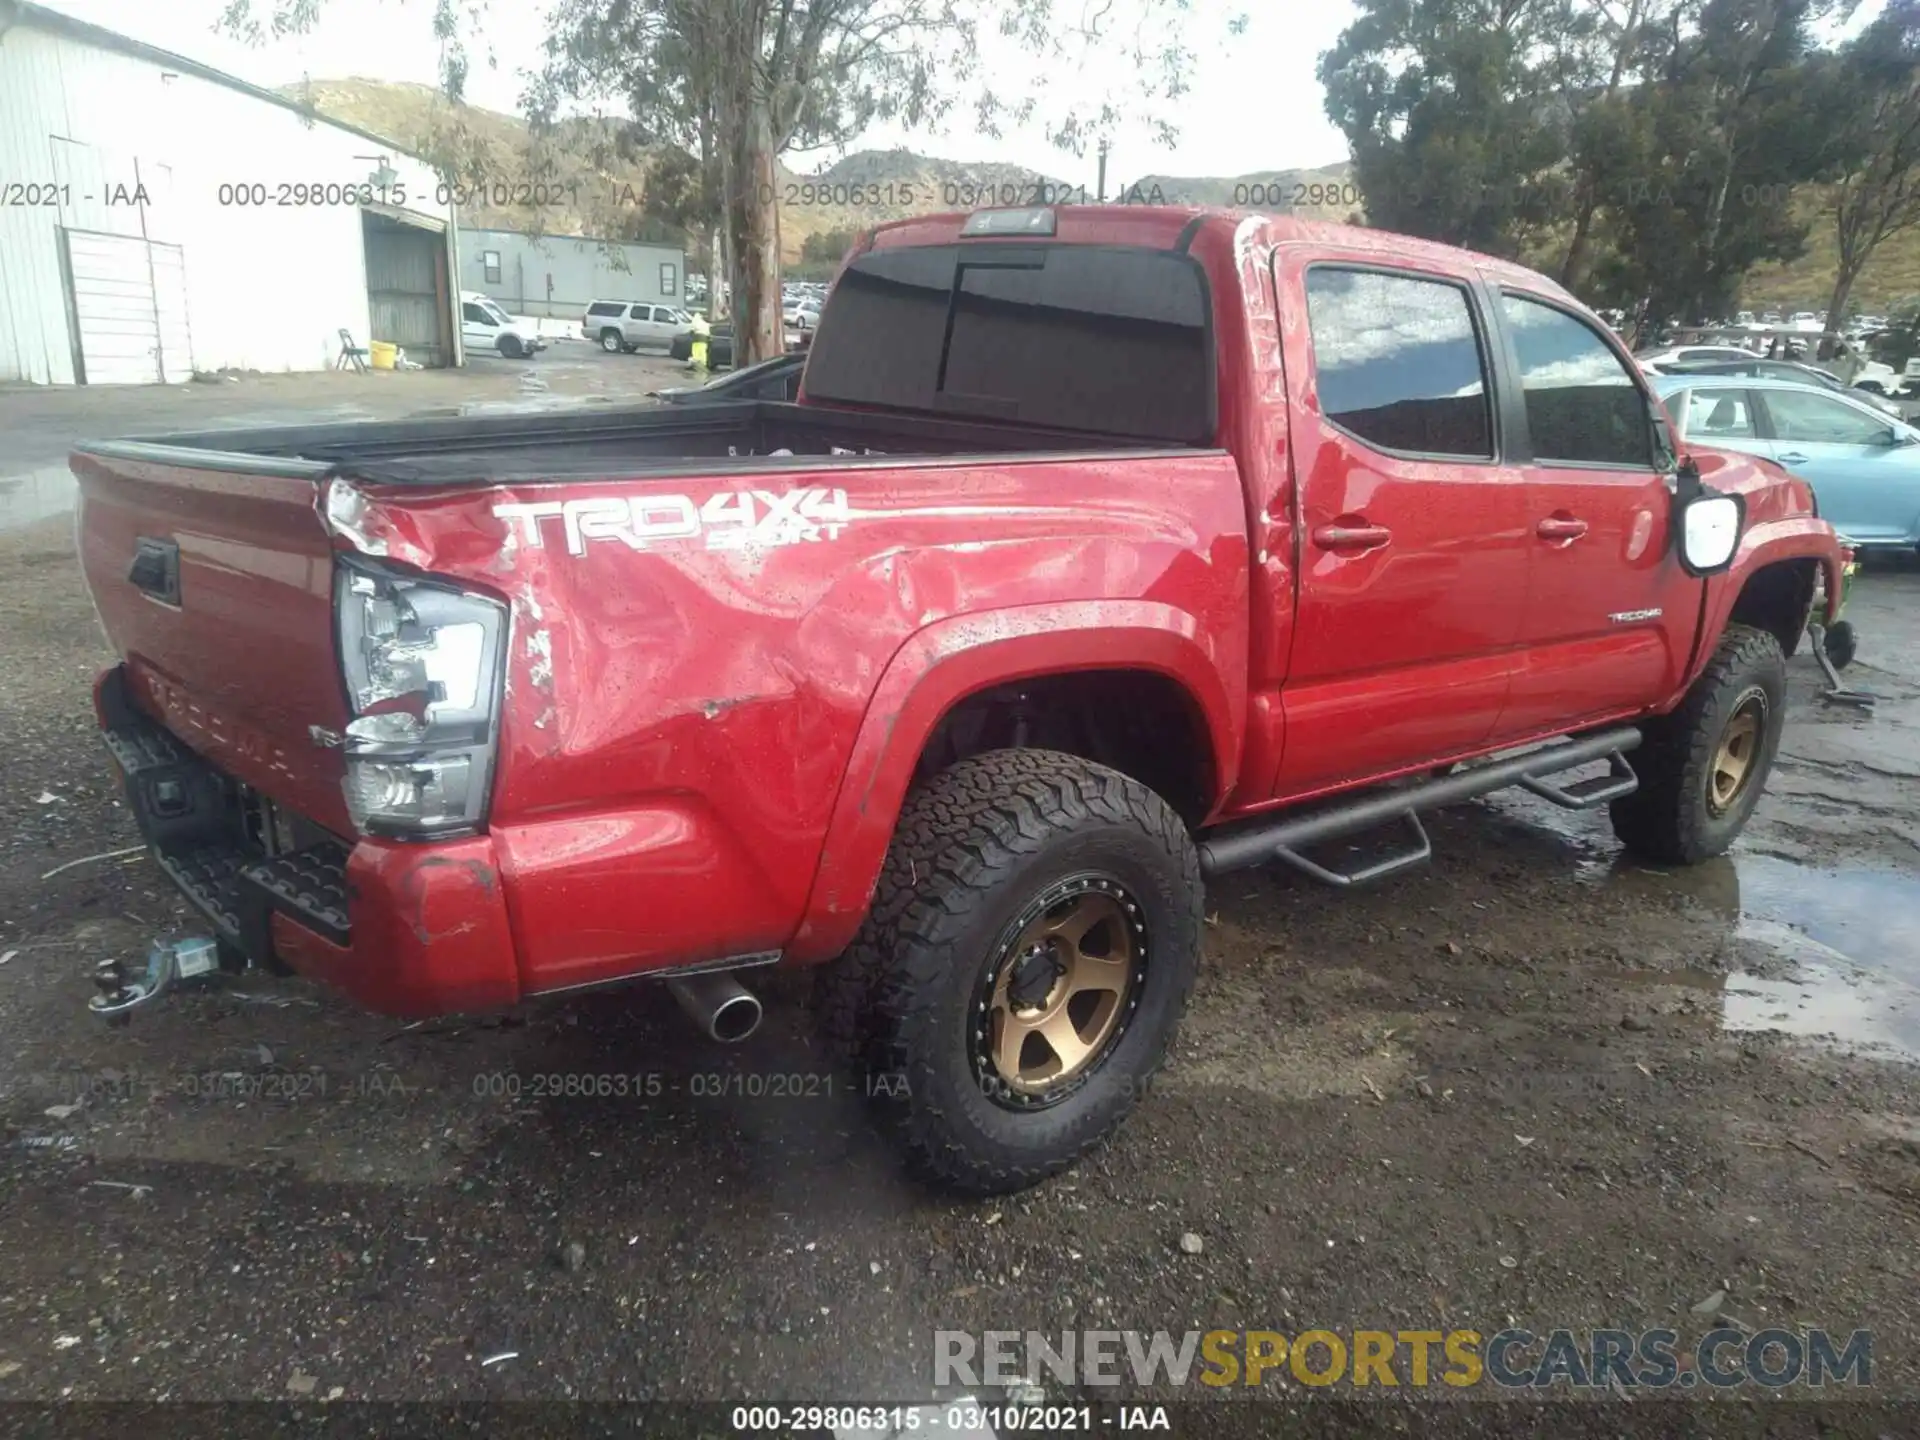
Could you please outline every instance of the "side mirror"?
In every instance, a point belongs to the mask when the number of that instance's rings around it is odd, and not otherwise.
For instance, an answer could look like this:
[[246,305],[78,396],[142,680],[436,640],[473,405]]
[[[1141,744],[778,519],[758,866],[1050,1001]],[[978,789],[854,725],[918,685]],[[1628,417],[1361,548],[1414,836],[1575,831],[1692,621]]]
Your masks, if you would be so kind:
[[1744,521],[1745,497],[1700,488],[1693,495],[1677,499],[1677,533],[1682,567],[1691,576],[1702,577],[1722,572],[1730,568],[1737,549]]

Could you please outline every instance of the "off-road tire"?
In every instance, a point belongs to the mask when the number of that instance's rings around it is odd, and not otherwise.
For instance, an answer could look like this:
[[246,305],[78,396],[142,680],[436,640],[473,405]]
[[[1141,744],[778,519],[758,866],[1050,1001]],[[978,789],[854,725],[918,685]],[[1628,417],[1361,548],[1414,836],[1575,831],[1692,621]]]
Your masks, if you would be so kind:
[[[1015,1192],[1069,1167],[1116,1130],[1164,1059],[1194,983],[1203,929],[1204,893],[1195,845],[1181,820],[1162,797],[1125,775],[1070,754],[1022,748],[970,757],[916,787],[906,802],[865,923],[847,952],[822,972],[815,995],[821,1024],[842,1055],[863,1073],[881,1119],[902,1147],[909,1172],[950,1193],[985,1195]],[[1052,883],[1081,874],[1109,875],[1137,900],[1146,937],[1146,961],[1130,1017],[1076,1090],[1044,1109],[1020,1111],[992,1099],[976,1074],[969,1033],[977,990],[989,963],[1021,912]]]
[[[1742,831],[1763,790],[1777,750],[1785,715],[1785,659],[1778,639],[1769,632],[1742,625],[1728,625],[1713,656],[1675,712],[1643,722],[1643,744],[1628,757],[1640,783],[1636,792],[1611,803],[1610,814],[1615,834],[1626,847],[1644,857],[1665,864],[1690,865],[1725,852]],[[1727,726],[1746,700],[1757,692],[1764,696],[1766,708],[1753,770],[1725,810],[1717,815],[1709,802],[1714,761]]]

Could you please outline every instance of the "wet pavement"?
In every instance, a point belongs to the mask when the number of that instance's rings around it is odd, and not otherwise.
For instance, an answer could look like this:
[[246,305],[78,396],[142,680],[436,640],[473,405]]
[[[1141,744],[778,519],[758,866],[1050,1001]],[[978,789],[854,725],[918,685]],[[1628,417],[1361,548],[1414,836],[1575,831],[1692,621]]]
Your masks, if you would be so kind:
[[508,361],[492,355],[473,356],[465,370],[334,372],[248,376],[173,386],[109,387],[0,387],[0,532],[70,511],[75,484],[66,462],[72,446],[83,441],[286,424],[346,423],[421,414],[497,413],[511,410],[631,402],[660,386],[689,383],[687,368],[650,353],[612,356],[582,342],[559,343],[530,361]]
[[87,713],[87,683],[105,657],[58,518],[0,534],[0,727],[10,760],[0,818],[0,1398],[915,1400],[930,1398],[934,1330],[1554,1326],[1701,1329],[1696,1306],[1719,1290],[1749,1323],[1874,1330],[1876,1394],[1917,1394],[1920,1179],[1920,566],[1878,565],[1861,578],[1852,609],[1862,654],[1846,677],[1883,697],[1873,715],[1822,705],[1811,661],[1796,659],[1781,767],[1735,854],[1689,871],[1664,872],[1623,857],[1603,819],[1504,794],[1435,816],[1431,868],[1357,895],[1329,891],[1277,870],[1228,876],[1211,890],[1204,972],[1170,1066],[1116,1141],[1072,1174],[1010,1200],[959,1204],[903,1181],[856,1091],[816,1043],[801,983],[771,978],[766,1026],[746,1047],[704,1043],[663,996],[645,988],[528,1006],[505,1017],[406,1026],[364,1014],[300,980],[252,979],[177,999],[114,1030],[84,1014],[90,969],[188,921],[135,842]]

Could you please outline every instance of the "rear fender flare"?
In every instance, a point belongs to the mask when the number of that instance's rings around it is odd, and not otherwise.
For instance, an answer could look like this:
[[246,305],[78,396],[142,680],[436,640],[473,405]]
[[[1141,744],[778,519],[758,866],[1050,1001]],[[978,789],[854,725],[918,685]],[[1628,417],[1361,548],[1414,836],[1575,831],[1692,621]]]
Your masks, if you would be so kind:
[[954,617],[919,630],[902,645],[881,675],[855,739],[823,845],[821,859],[800,924],[785,951],[788,962],[805,964],[829,959],[850,944],[866,913],[921,753],[939,722],[956,703],[983,689],[1010,681],[1077,671],[1135,669],[1163,674],[1185,687],[1203,717],[1214,751],[1216,804],[1237,770],[1243,729],[1218,667],[1202,645],[1196,617],[1172,606],[1148,601],[1104,600],[1030,606]]

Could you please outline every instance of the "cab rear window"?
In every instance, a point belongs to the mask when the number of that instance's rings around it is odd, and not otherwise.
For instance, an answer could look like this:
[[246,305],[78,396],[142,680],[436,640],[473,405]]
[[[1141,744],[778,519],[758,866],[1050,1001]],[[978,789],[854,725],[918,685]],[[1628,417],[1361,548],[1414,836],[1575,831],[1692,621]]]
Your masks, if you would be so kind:
[[985,243],[881,250],[860,257],[844,272],[831,294],[811,349],[805,385],[810,396],[830,402],[944,413],[1183,444],[1211,444],[1215,432],[1214,367],[1207,288],[1199,267],[1185,255],[1139,248]]

